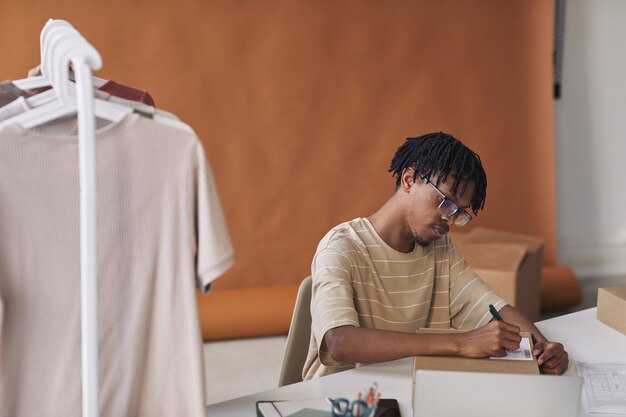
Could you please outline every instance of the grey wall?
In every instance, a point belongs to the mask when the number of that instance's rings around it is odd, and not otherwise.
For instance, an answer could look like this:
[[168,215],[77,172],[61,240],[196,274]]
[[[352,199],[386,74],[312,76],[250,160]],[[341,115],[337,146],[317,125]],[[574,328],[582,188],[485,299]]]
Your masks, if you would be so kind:
[[626,274],[626,0],[567,0],[562,98],[556,102],[557,232],[558,262],[571,265],[580,277],[589,277],[618,274]]

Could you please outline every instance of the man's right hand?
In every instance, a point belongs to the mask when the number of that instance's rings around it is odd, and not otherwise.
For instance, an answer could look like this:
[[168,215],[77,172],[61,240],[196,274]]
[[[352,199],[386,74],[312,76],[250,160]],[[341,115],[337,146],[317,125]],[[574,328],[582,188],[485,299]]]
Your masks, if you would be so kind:
[[499,357],[506,356],[508,350],[515,350],[519,348],[519,344],[521,340],[520,332],[520,328],[512,324],[501,321],[492,321],[486,325],[472,331],[459,334],[459,355],[472,358],[481,358],[491,356],[497,356]]

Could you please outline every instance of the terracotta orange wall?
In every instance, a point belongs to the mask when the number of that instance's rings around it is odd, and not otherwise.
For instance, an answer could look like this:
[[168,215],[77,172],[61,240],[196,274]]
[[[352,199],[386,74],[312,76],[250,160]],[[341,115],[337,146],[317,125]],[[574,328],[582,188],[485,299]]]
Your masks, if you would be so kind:
[[160,107],[172,111],[195,128],[203,142],[214,171],[236,250],[237,265],[216,283],[217,289],[297,283],[307,274],[317,242],[329,228],[342,221],[371,214],[393,192],[393,181],[386,171],[393,152],[406,137],[440,129],[455,134],[482,156],[489,178],[487,207],[474,224],[540,236],[546,240],[546,263],[555,261],[555,193],[552,86],[551,81],[552,2],[540,0],[448,0],[383,2],[372,0],[154,1],[97,1],[61,0],[49,1],[5,0],[0,4],[0,79],[21,78],[39,59],[39,33],[47,17],[68,19],[102,54],[105,68],[98,75],[149,90]]

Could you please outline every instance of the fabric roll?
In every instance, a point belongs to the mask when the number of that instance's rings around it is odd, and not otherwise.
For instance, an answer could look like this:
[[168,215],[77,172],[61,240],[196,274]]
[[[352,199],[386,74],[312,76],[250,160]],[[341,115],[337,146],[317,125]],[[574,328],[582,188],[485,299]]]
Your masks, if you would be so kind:
[[556,310],[563,309],[575,306],[581,302],[582,298],[582,293],[581,286],[573,270],[567,266],[544,266],[542,269],[541,292],[541,307],[542,311]]

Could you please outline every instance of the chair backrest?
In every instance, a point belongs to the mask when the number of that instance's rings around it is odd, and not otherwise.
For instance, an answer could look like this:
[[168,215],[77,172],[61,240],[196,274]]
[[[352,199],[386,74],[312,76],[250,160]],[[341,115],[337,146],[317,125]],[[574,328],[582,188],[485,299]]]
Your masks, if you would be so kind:
[[311,323],[310,304],[311,296],[312,280],[309,275],[301,282],[298,292],[289,331],[279,379],[279,387],[302,381],[302,371],[308,352],[310,339]]

